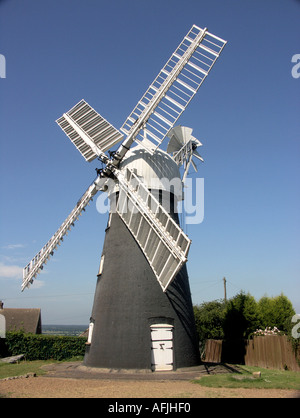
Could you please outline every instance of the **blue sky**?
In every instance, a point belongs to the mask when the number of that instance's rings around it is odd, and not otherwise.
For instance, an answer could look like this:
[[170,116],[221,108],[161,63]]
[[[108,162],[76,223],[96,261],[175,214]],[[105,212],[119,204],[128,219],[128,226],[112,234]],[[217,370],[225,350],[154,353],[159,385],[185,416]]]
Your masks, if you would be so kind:
[[0,53],[6,58],[6,78],[0,78],[0,112],[1,128],[0,183],[1,191],[0,222],[0,297],[7,307],[41,307],[43,324],[87,324],[90,317],[107,216],[98,213],[94,202],[83,215],[32,287],[21,293],[21,270],[49,239],[69,213],[95,176],[95,168],[100,166],[100,162],[87,163],[54,121],[83,98],[118,129],[194,23],[229,41],[220,58],[179,122],[194,129],[193,134],[204,144],[200,152],[206,162],[200,165],[197,176],[205,178],[205,206],[204,221],[198,225],[186,225],[185,230],[192,240],[188,264],[192,296],[194,304],[223,298],[223,276],[227,278],[227,296],[231,297],[241,290],[249,292],[258,299],[264,295],[275,296],[283,292],[292,302],[296,311],[300,314],[299,253],[300,220],[299,175],[300,137],[299,106],[300,78],[292,78],[292,57],[300,52],[300,2],[295,0],[184,0],[84,0],[5,0],[0,2]]

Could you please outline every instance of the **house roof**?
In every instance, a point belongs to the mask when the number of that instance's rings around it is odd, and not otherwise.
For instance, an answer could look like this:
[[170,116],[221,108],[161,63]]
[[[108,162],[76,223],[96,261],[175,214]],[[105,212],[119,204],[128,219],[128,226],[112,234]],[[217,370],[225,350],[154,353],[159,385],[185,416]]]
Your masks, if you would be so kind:
[[0,310],[0,314],[4,315],[6,323],[6,331],[14,331],[23,330],[27,333],[33,333],[37,334],[41,333],[41,309],[37,308],[26,309],[18,308],[5,308]]

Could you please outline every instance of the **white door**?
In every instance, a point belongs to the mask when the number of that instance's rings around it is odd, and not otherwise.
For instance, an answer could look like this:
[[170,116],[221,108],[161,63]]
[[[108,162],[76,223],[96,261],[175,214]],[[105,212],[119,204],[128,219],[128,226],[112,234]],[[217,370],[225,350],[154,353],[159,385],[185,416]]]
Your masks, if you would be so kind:
[[152,369],[156,371],[173,370],[173,326],[166,324],[156,324],[151,326],[151,341],[152,363]]

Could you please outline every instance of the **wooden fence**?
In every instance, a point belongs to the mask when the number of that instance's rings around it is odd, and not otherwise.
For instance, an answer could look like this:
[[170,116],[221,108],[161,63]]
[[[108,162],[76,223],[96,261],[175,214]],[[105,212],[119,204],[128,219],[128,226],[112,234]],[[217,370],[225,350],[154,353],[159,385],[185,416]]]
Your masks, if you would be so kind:
[[206,362],[215,363],[220,363],[222,359],[222,345],[223,341],[221,340],[217,340],[210,339],[206,340],[204,358],[202,359]]
[[241,363],[251,366],[256,366],[264,368],[281,369],[286,369],[296,371],[300,371],[300,353],[298,349],[297,358],[291,344],[286,335],[281,336],[266,336],[254,337],[254,339],[244,341],[243,346],[243,355],[235,359],[232,353],[234,346],[230,348],[221,340],[206,340],[205,353],[203,361],[207,362],[218,363],[222,362]]

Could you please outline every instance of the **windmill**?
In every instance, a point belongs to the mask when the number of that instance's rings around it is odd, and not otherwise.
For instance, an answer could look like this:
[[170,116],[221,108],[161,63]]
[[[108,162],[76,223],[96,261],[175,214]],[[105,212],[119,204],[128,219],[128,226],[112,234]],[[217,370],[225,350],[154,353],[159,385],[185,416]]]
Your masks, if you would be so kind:
[[[88,163],[98,157],[104,167],[97,171],[97,176],[58,230],[23,270],[22,291],[31,284],[85,208],[99,191],[107,192],[111,202],[111,206],[97,280],[84,364],[88,366],[115,369],[140,369],[167,370],[199,364],[199,352],[186,265],[187,257],[191,241],[180,227],[176,206],[182,195],[182,183],[191,164],[196,169],[193,158],[202,159],[197,151],[200,141],[193,137],[191,128],[173,127],[202,84],[227,42],[194,24],[126,120],[119,131],[91,107],[86,101],[82,100],[56,121]],[[171,138],[166,152],[159,148],[167,134]],[[181,180],[179,166],[184,166],[184,174]],[[116,151],[111,151],[112,147],[121,142]]]

